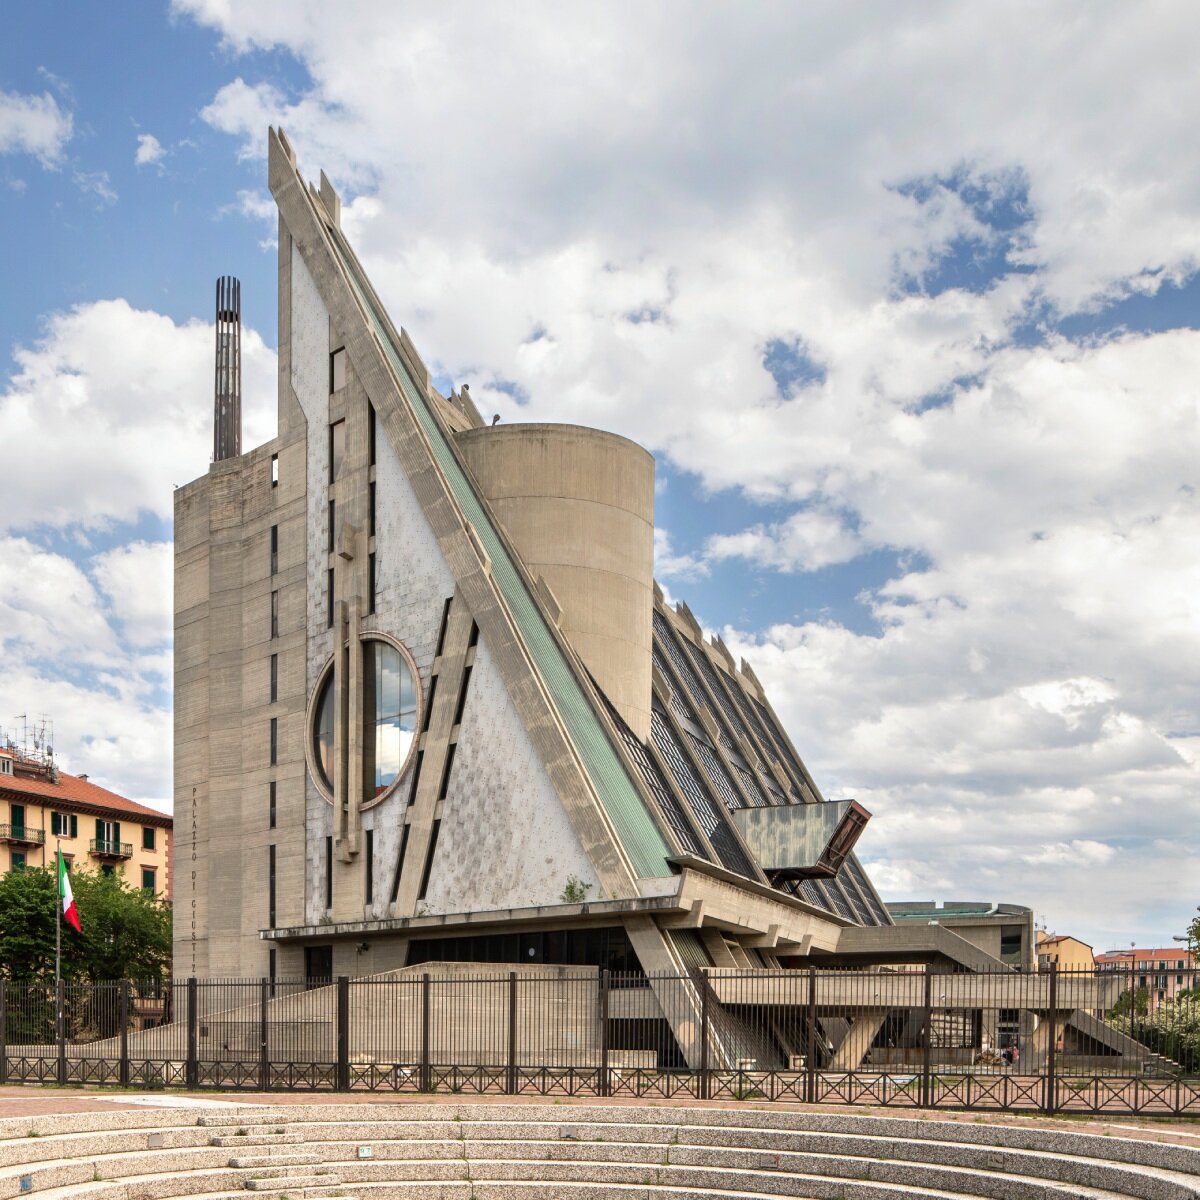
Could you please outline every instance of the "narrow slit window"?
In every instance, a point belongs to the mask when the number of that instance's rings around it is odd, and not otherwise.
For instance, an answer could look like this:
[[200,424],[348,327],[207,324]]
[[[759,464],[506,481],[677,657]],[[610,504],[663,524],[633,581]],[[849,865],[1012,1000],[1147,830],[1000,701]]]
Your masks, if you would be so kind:
[[271,596],[270,627],[270,635],[272,639],[278,638],[279,634],[279,591],[272,591]]
[[345,421],[341,420],[330,425],[329,456],[329,479],[330,483],[336,482],[341,476],[345,452]]
[[278,718],[272,717],[269,724],[270,760],[269,758],[270,765],[277,765],[278,759]]
[[269,784],[269,811],[268,816],[270,829],[276,828],[277,818],[277,782],[273,780]]
[[332,499],[328,503],[328,525],[327,548],[329,553],[335,552],[336,526],[336,501]]
[[278,525],[272,525],[270,531],[270,573],[275,576],[278,572],[279,532]]
[[341,390],[346,384],[346,353],[343,347],[330,353],[330,389],[331,393]]
[[468,648],[476,646],[478,641],[479,631],[477,623],[472,621],[471,629],[468,644]]
[[268,927],[273,929],[276,925],[276,846],[272,843],[268,848]]
[[454,721],[454,725],[459,725],[463,719],[472,669],[469,665],[464,671]]
[[279,482],[279,463],[277,454],[271,455],[271,485],[273,488],[278,486]]
[[327,572],[327,626],[332,629],[334,622],[334,606],[335,602],[334,583],[334,572],[333,568],[329,568]]
[[274,653],[270,655],[269,674],[269,703],[275,703],[278,699],[278,654]]
[[368,557],[368,606],[367,613],[374,614],[376,610],[377,588],[377,568],[376,555],[373,551]]
[[443,610],[435,652],[435,657],[439,656],[443,653],[445,639],[448,625],[448,620],[452,601],[452,597],[446,599]]
[[332,909],[333,905],[333,837],[328,835],[325,840],[325,909]]
[[434,820],[432,827],[428,851],[422,878],[418,900],[424,900],[427,894],[437,843],[440,826],[440,820]]
[[419,750],[416,757],[413,778],[409,796],[408,804],[411,806],[415,801],[420,779],[423,760],[423,751]]
[[448,748],[439,791],[439,800],[444,800],[447,798],[451,775],[456,751],[457,743],[451,743]]
[[369,404],[368,446],[369,456],[369,466],[376,466],[377,415],[373,404]]
[[373,831],[368,829],[364,834],[365,897],[365,901],[369,906],[373,901]]
[[372,481],[369,485],[369,537],[376,537],[376,483]]
[[406,824],[403,828],[390,897],[390,903],[394,904],[397,898],[410,827]]
[[438,676],[435,675],[431,677],[422,723],[422,732],[428,732],[431,721],[438,680]]

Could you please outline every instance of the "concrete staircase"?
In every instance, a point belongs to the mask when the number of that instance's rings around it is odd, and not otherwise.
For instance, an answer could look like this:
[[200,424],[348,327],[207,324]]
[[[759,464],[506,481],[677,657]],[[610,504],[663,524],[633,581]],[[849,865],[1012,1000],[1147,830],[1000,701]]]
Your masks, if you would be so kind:
[[271,1200],[512,1200],[592,1200],[609,1197],[625,1200],[749,1200],[755,1196],[835,1200],[1118,1200],[1194,1200],[1200,1196],[1200,1134],[1190,1146],[1126,1135],[1111,1128],[1092,1134],[1065,1122],[999,1123],[865,1115],[861,1112],[543,1104],[440,1103],[243,1106],[220,1111],[146,1110],[0,1120],[0,1200],[32,1193],[40,1200],[231,1200],[253,1196]]

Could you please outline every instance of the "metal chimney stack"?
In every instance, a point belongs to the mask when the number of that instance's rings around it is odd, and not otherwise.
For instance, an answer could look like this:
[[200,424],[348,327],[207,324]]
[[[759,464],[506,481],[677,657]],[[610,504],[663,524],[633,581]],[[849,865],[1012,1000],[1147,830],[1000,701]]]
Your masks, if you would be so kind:
[[216,339],[214,417],[214,462],[239,456],[241,450],[240,281],[230,276],[221,276],[216,282]]

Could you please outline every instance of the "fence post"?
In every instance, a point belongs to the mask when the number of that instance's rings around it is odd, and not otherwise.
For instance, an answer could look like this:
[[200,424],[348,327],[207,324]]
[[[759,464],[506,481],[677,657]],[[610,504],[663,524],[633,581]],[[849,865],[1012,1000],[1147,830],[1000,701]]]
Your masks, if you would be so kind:
[[703,969],[700,974],[701,998],[701,1038],[699,1062],[700,1077],[699,1082],[699,1099],[708,1100],[710,1093],[709,1066],[709,1028],[710,1022],[708,969]]
[[348,1091],[350,1087],[349,1048],[349,978],[345,975],[337,977],[336,985],[336,1023],[337,1057],[335,1077],[335,1088],[339,1091]]
[[260,980],[260,1001],[259,1008],[260,1030],[259,1085],[261,1090],[270,1090],[270,1080],[269,1039],[268,1033],[269,1025],[269,979],[265,977]]
[[7,1002],[6,985],[4,979],[0,977],[0,1085],[6,1084],[8,1075],[7,1066]]
[[923,1015],[921,1039],[921,1053],[922,1057],[920,1106],[926,1108],[931,1107],[932,1099],[931,1054],[932,986],[932,974],[931,965],[927,963],[925,967],[923,986]]
[[57,1057],[57,1082],[61,1085],[65,1085],[67,1080],[66,1036],[65,983],[60,978],[56,983],[55,994]]
[[[600,1054],[600,1076],[598,1090],[600,1096],[610,1095],[609,1042],[610,973],[608,968],[602,968],[599,974],[599,1032]],[[0,1012],[2,1012],[2,998],[0,998]]]
[[198,1053],[198,982],[194,976],[187,979],[187,1049],[185,1065],[185,1086],[189,1089],[195,1090],[199,1084]]
[[808,972],[808,1004],[806,1058],[806,1099],[808,1103],[816,1103],[817,1083],[816,1038],[817,990],[817,979],[815,967],[810,965]]
[[119,985],[120,1058],[119,1065],[119,1081],[121,1086],[128,1086],[130,1077],[129,1044],[128,1038],[130,1011],[130,981],[124,978]]
[[421,1092],[429,1092],[431,1088],[430,1043],[430,975],[426,972],[422,977],[422,1012],[421,1035],[420,1088]]
[[1055,1083],[1057,1024],[1057,963],[1051,962],[1049,970],[1049,996],[1048,1000],[1049,1010],[1048,1016],[1050,1024],[1046,1064],[1045,1093],[1045,1110],[1049,1113],[1053,1113],[1056,1106],[1056,1087]]
[[507,1094],[515,1094],[517,1090],[517,1064],[516,1060],[517,1020],[517,976],[515,972],[509,972],[508,1017],[508,1038],[506,1088]]

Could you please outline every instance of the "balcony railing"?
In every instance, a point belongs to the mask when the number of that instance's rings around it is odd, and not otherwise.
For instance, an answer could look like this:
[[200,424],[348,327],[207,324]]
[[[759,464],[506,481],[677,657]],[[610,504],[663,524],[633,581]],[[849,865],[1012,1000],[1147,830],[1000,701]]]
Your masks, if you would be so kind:
[[107,858],[131,858],[133,849],[132,843],[98,839],[92,839],[89,844],[89,853],[96,857]]
[[0,842],[5,842],[29,845],[43,845],[45,841],[45,833],[43,829],[37,829],[21,825],[0,825]]

